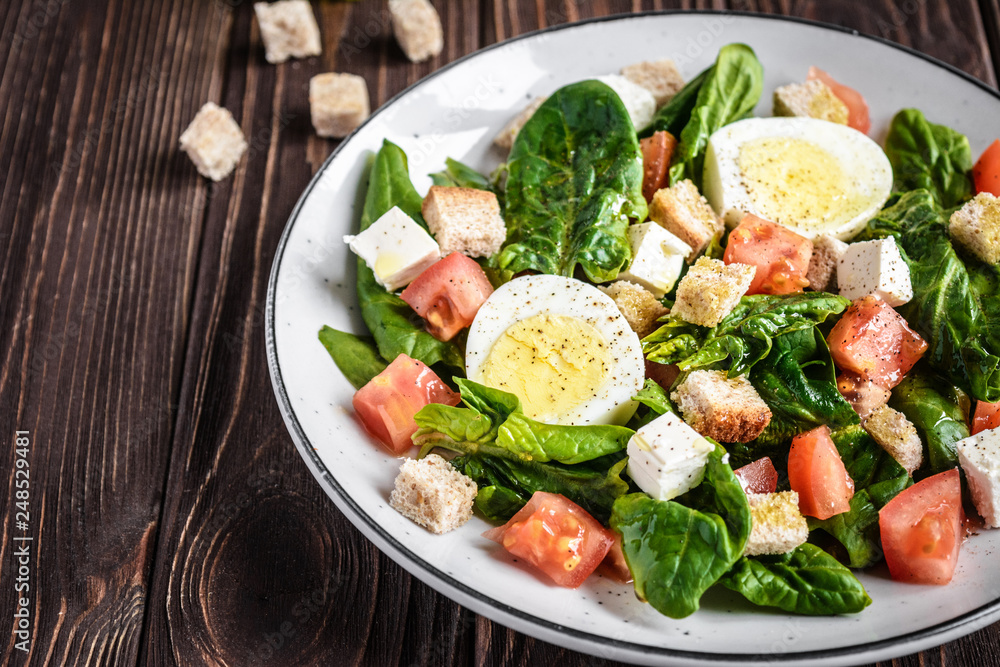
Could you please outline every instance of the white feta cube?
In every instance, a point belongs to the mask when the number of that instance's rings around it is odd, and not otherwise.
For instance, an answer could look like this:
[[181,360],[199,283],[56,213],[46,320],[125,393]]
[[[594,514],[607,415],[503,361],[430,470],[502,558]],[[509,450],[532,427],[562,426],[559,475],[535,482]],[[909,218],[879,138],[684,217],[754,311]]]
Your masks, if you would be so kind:
[[594,77],[608,86],[618,94],[630,116],[636,130],[642,130],[651,124],[656,113],[656,101],[654,96],[649,90],[638,85],[621,75],[607,75]]
[[628,473],[640,488],[654,498],[660,500],[669,500],[679,496],[699,485],[702,481],[709,454],[714,450],[714,445],[688,425],[677,415],[668,412],[640,428],[630,440],[627,447],[629,459]]
[[691,247],[656,222],[648,222],[630,226],[628,232],[633,258],[627,270],[619,274],[618,279],[633,282],[640,285],[649,291],[657,298],[661,298],[672,290],[683,268],[685,259],[692,251]]
[[892,236],[877,240],[850,244],[838,262],[837,282],[840,295],[852,300],[874,294],[893,307],[905,304],[913,297],[909,268],[903,259]]
[[961,440],[956,443],[960,465],[965,472],[975,506],[984,520],[986,527],[1000,528],[1000,429],[990,429]]
[[406,286],[428,267],[440,258],[439,246],[421,226],[397,207],[393,207],[358,235],[343,237],[353,252],[363,259],[373,272],[378,283],[391,292]]

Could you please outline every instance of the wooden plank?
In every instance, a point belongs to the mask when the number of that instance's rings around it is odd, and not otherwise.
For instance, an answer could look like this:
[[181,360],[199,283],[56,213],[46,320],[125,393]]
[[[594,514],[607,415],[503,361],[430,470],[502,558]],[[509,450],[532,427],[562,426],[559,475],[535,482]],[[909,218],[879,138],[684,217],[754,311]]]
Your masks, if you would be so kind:
[[1000,0],[980,0],[980,8],[982,15],[991,59],[994,71],[1000,78]]
[[[5,249],[0,270],[0,356],[0,422],[5,444],[16,429],[31,430],[30,531],[33,551],[30,577],[31,649],[26,657],[6,637],[0,660],[5,664],[37,663],[135,662],[139,643],[176,403],[201,217],[198,202],[204,199],[205,184],[191,180],[191,187],[178,187],[173,179],[185,159],[177,156],[176,137],[213,86],[212,55],[224,46],[224,27],[210,4],[174,13],[167,3],[99,2],[5,3],[0,84],[3,111],[0,162],[7,165],[0,202],[0,241]],[[0,499],[4,520],[0,554],[0,580],[11,582],[13,537],[23,534],[13,522],[14,477]],[[194,63],[190,57],[163,58],[165,48],[188,43],[205,44],[206,62]],[[2,587],[0,606],[15,611],[12,586]],[[5,447],[4,461],[13,464],[13,450]]]

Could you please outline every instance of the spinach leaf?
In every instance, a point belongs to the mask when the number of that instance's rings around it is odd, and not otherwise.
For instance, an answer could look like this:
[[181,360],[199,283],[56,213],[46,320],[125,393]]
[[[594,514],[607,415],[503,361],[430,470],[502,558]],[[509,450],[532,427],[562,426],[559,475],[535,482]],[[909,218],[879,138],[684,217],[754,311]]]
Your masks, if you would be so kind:
[[711,67],[704,70],[691,80],[657,112],[650,126],[641,132],[640,136],[647,137],[658,131],[666,131],[675,137],[680,134],[689,120],[697,102],[699,91],[713,70]]
[[374,339],[369,336],[359,336],[337,330],[324,325],[317,336],[333,359],[340,370],[352,385],[358,390],[387,367],[387,363],[380,357],[374,343]]
[[629,428],[636,430],[660,416],[668,412],[678,414],[666,391],[655,381],[647,378],[642,389],[632,398],[640,404],[636,412],[627,424]]
[[895,178],[895,190],[902,192],[920,189],[927,189],[941,208],[949,209],[961,204],[972,196],[973,190],[969,173],[972,167],[971,149],[967,137],[945,126],[928,122],[922,113],[915,109],[904,109],[896,114],[891,122],[886,141],[886,152],[892,166]]
[[541,463],[552,460],[570,465],[583,462],[608,454],[624,450],[635,431],[628,428],[614,425],[568,425],[548,424],[536,421],[520,413],[516,413],[509,416],[500,428],[497,437],[497,444],[506,450],[522,454]]
[[850,510],[822,521],[808,518],[810,530],[818,528],[835,538],[846,549],[849,566],[853,568],[868,568],[883,558],[878,523],[878,512],[867,490],[855,492],[850,501]]
[[953,246],[948,236],[948,220],[928,190],[918,190],[905,193],[870,221],[862,239],[895,236],[910,270],[914,298],[898,310],[929,345],[925,360],[952,383],[978,400],[993,402],[1000,400],[1000,298],[1000,267],[987,266],[974,258],[962,258]]
[[446,170],[430,174],[434,184],[440,186],[469,188],[481,190],[492,191],[493,187],[488,178],[472,168],[457,160],[446,158]]
[[753,603],[762,606],[773,606],[788,612],[809,615],[843,614],[860,612],[872,602],[861,583],[850,570],[816,545],[805,543],[789,553],[775,556],[744,557],[719,581],[723,586],[740,593]]
[[893,408],[902,412],[916,428],[925,446],[922,470],[928,474],[935,474],[956,467],[958,463],[955,442],[970,436],[970,431],[966,421],[969,405],[964,394],[939,377],[923,368],[921,364],[907,375],[899,385],[893,389],[889,404]]
[[[373,272],[362,259],[357,259],[357,292],[362,318],[373,336],[381,358],[392,361],[400,354],[405,354],[430,366],[440,363],[464,373],[464,355],[454,343],[440,341],[427,333],[409,305],[377,283]],[[394,206],[398,206],[401,210],[423,226],[421,207],[422,199],[410,182],[406,156],[398,146],[386,140],[377,154],[371,169],[359,230],[362,231]]]
[[643,339],[643,350],[648,360],[663,363],[677,363],[683,372],[705,367],[723,367],[732,376],[744,373],[770,354],[774,337],[793,332],[811,329],[831,315],[842,313],[851,302],[843,297],[821,292],[804,292],[790,295],[761,295],[745,296],[731,313],[712,329],[692,325],[672,315],[662,327]]
[[745,495],[729,465],[723,462],[725,450],[718,446],[710,456],[702,484],[675,501],[659,501],[640,493],[623,496],[615,501],[610,526],[622,535],[622,546],[626,561],[633,575],[636,594],[660,612],[673,618],[683,618],[698,610],[702,594],[730,569],[742,555],[751,527],[749,506]]
[[509,155],[505,219],[508,229],[507,242],[496,258],[496,269],[505,281],[518,272],[529,270],[572,277],[578,264],[593,283],[613,280],[632,257],[627,232],[629,219],[644,220],[648,211],[641,189],[643,174],[642,157],[635,131],[620,97],[605,84],[592,80],[566,85],[548,98],[519,132]]
[[744,44],[730,44],[722,47],[716,61],[699,87],[696,101],[689,120],[681,132],[670,170],[670,184],[689,178],[700,188],[705,152],[709,138],[716,130],[749,114],[759,101],[763,88],[763,68],[752,49]]

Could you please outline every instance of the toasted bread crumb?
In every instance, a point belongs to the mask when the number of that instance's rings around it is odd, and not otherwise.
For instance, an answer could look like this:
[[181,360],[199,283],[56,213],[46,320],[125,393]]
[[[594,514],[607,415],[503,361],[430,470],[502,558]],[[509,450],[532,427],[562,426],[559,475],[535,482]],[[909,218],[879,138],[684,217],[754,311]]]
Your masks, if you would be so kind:
[[649,206],[649,218],[658,223],[690,246],[693,250],[686,259],[690,262],[702,252],[714,236],[721,233],[724,228],[723,222],[700,193],[692,181],[685,179],[668,188],[661,189],[654,194]]
[[318,26],[312,8],[307,0],[280,0],[276,2],[255,2],[254,7],[265,49],[265,58],[269,63],[276,64],[284,62],[291,58],[302,58],[321,54],[322,49]]
[[498,200],[494,193],[470,188],[432,186],[422,203],[422,213],[444,256],[452,252],[459,252],[471,257],[489,256],[497,252],[506,238],[506,228],[500,213]]
[[547,98],[545,97],[536,97],[517,115],[509,121],[493,140],[494,145],[501,149],[508,151],[512,148],[514,142],[518,134],[523,127]]
[[848,248],[848,244],[831,235],[821,235],[813,239],[813,251],[806,277],[810,288],[817,291],[837,292],[837,268],[840,260]]
[[951,216],[949,229],[951,237],[971,253],[987,264],[1000,264],[1000,199],[987,192],[981,192]]
[[435,533],[441,534],[462,526],[471,518],[473,503],[478,491],[476,483],[470,478],[454,469],[448,461],[436,454],[431,454],[421,460],[407,459],[402,464],[390,497],[390,505],[409,519]]
[[745,376],[729,377],[722,371],[695,370],[671,392],[671,398],[678,406],[685,420],[690,426],[703,435],[725,443],[750,441],[758,437],[768,424],[772,415],[770,409]]
[[888,453],[911,475],[919,468],[922,462],[923,445],[916,428],[902,413],[883,404],[871,412],[870,416],[864,421],[864,428],[881,447]]
[[752,529],[744,551],[745,556],[788,553],[804,543],[808,538],[809,531],[807,521],[800,511],[798,505],[798,494],[793,491],[764,494],[746,494],[750,505]]
[[777,88],[774,94],[774,116],[788,116],[811,117],[844,125],[848,124],[849,110],[845,103],[839,99],[827,85],[819,80],[815,79],[799,84],[791,84]]
[[648,90],[653,94],[657,107],[663,106],[679,91],[684,87],[685,83],[673,60],[665,59],[656,61],[645,61],[624,67],[621,71],[621,75],[638,85]]
[[322,137],[342,138],[347,136],[368,117],[370,112],[368,90],[364,78],[356,75],[343,73],[323,73],[310,78],[309,97],[312,122],[317,134]]
[[413,62],[420,62],[438,55],[443,49],[443,28],[438,13],[431,3],[426,0],[389,0],[389,9],[391,16],[394,34],[400,46],[409,60]]
[[241,129],[229,111],[209,101],[199,111],[180,137],[179,141],[181,149],[189,156],[200,174],[213,180],[218,181],[228,176],[233,170],[248,146]]
[[619,280],[599,289],[612,298],[631,328],[641,339],[657,328],[657,320],[670,312],[655,297],[652,293],[639,285],[625,280]]
[[689,322],[708,327],[714,327],[732,311],[751,284],[757,267],[738,263],[729,264],[702,256],[689,270],[677,287],[676,298],[672,313]]

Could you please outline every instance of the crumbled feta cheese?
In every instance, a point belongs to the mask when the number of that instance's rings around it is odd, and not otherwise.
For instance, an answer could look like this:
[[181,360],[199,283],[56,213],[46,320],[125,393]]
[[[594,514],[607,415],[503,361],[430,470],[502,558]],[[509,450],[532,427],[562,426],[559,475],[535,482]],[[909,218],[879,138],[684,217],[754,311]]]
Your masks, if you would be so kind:
[[961,440],[956,443],[960,464],[965,473],[975,505],[987,527],[1000,527],[1000,429],[990,429]]
[[636,130],[642,130],[651,124],[656,112],[656,101],[654,95],[647,89],[633,82],[621,75],[605,75],[594,78],[610,87],[620,97],[631,119]]
[[627,447],[629,459],[628,468],[629,474],[639,487],[655,499],[668,500],[679,496],[700,484],[703,479],[708,456],[714,449],[713,445],[689,426],[677,415],[668,412],[640,428],[630,440]]
[[893,237],[887,237],[882,239],[856,243],[849,245],[838,263],[837,282],[840,294],[849,299],[853,300],[874,294],[891,306],[896,307],[907,303],[913,296],[909,269],[902,257]]
[[655,222],[650,222],[630,226],[628,232],[633,258],[628,270],[619,274],[618,279],[631,281],[644,287],[656,297],[661,298],[672,290],[683,268],[685,258],[691,251],[691,247]]
[[393,207],[361,233],[355,236],[345,236],[344,241],[349,244],[352,251],[362,258],[374,273],[377,281],[389,291],[395,291],[409,284],[421,273],[440,258],[439,246],[423,228],[397,207]]

